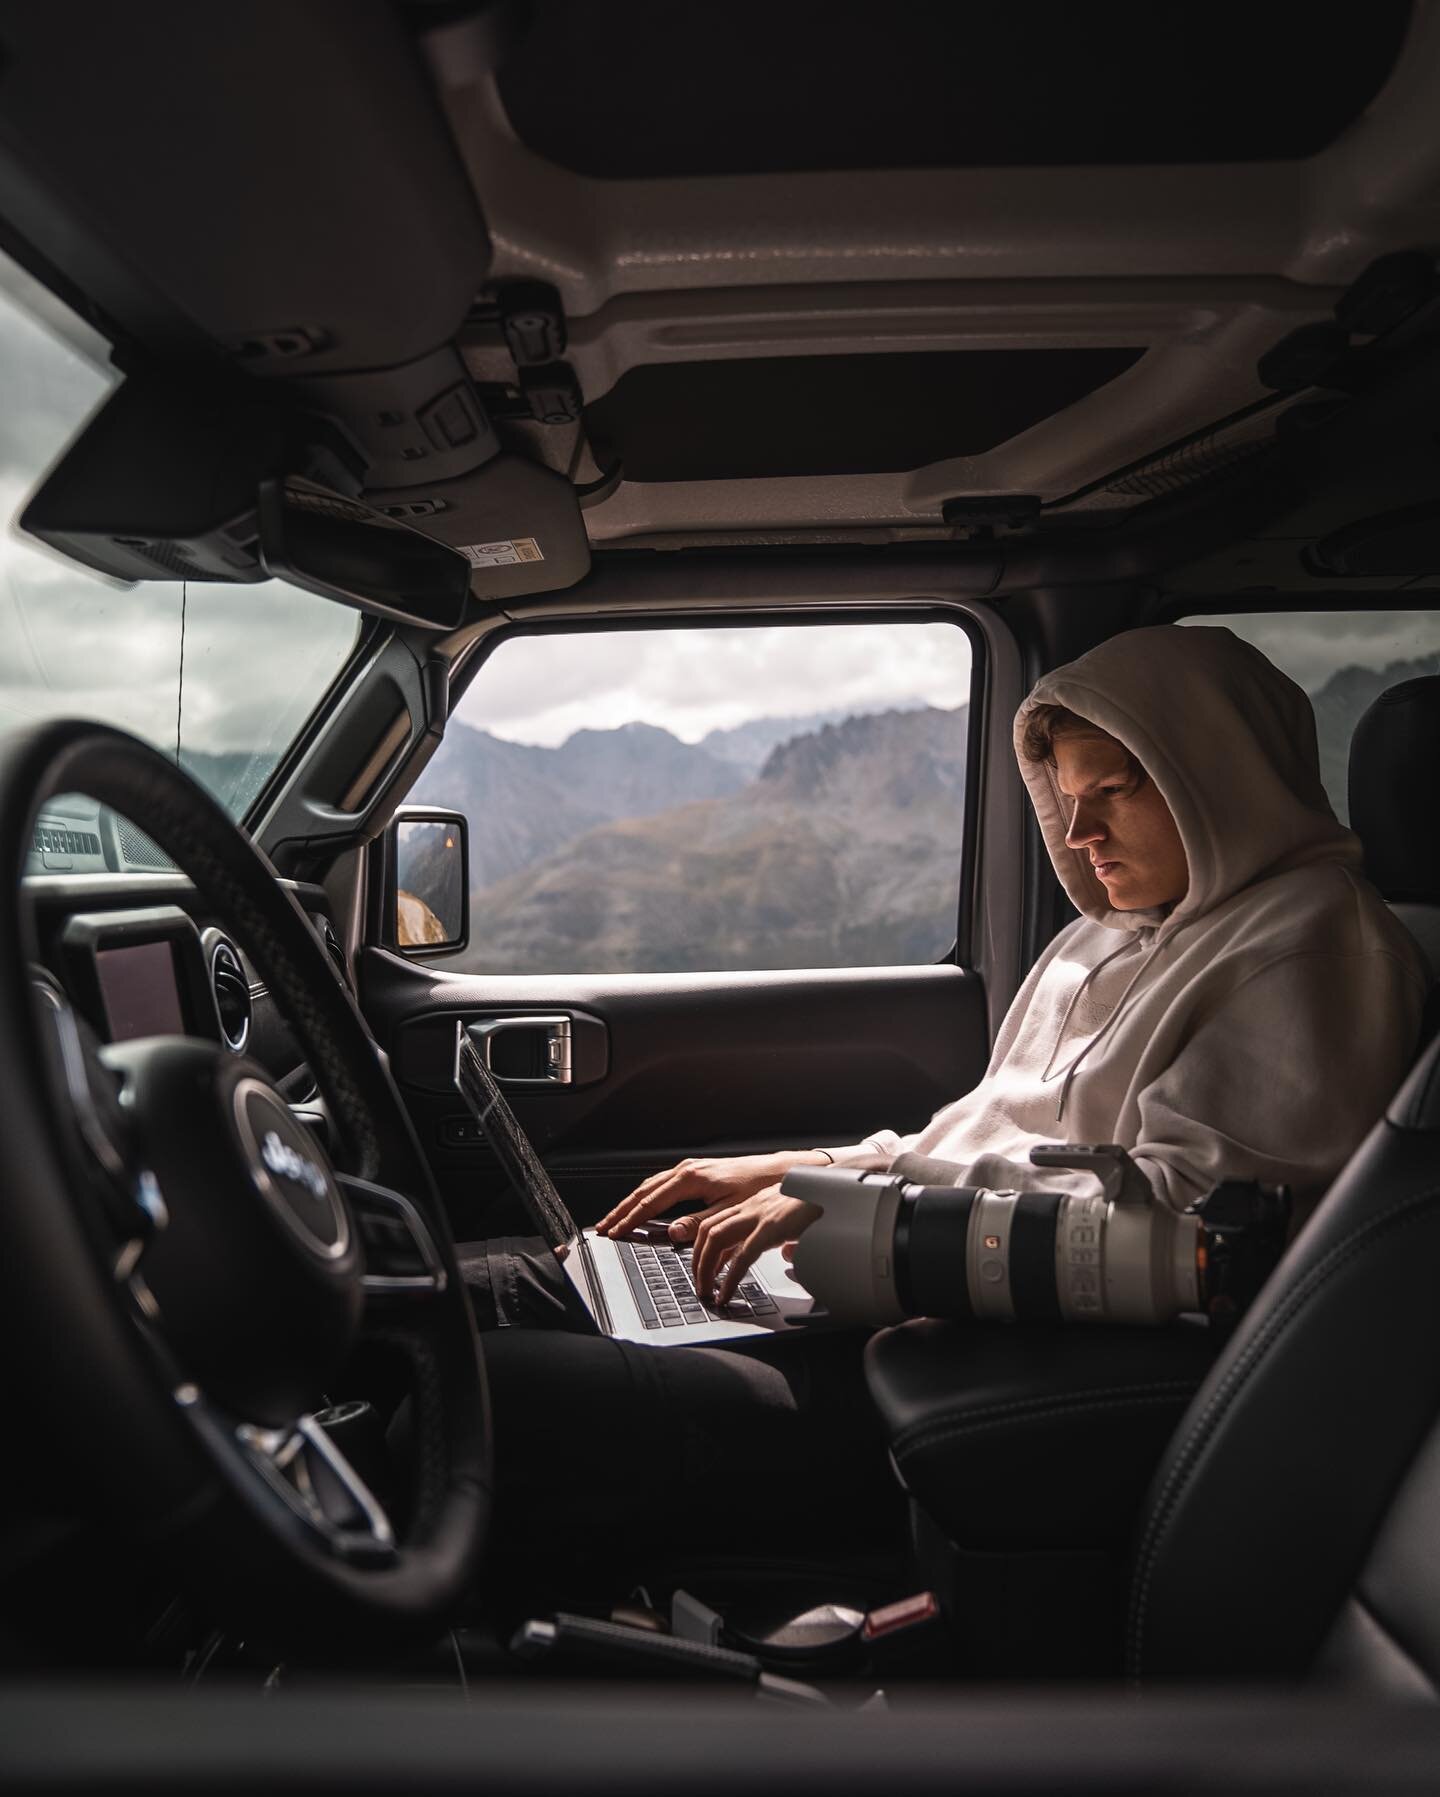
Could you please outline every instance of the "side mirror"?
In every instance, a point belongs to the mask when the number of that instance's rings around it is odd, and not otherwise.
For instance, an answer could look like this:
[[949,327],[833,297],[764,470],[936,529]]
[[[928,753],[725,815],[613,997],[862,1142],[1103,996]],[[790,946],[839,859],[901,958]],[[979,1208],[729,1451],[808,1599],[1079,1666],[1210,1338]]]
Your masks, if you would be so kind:
[[453,953],[467,946],[469,893],[467,821],[461,812],[416,807],[399,809],[387,829],[386,939],[396,951],[411,957]]

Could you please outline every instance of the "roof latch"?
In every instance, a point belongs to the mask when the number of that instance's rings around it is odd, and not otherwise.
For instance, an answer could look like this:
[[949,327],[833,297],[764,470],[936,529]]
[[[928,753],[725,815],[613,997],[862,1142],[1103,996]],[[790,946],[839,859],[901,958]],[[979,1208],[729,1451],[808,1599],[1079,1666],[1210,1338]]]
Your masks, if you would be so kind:
[[1032,536],[1038,529],[1042,499],[1037,495],[1019,494],[981,497],[969,496],[952,498],[942,504],[942,518],[957,541],[986,543]]

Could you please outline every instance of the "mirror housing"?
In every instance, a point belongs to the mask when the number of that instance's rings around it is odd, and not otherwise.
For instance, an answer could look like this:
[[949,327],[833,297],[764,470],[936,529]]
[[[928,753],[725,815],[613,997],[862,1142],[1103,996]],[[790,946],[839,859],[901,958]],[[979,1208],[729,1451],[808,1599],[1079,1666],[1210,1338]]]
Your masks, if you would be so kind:
[[297,476],[263,481],[259,495],[259,547],[266,571],[305,590],[398,621],[444,631],[453,630],[462,622],[470,590],[470,564],[464,555],[435,539],[356,500]]
[[386,830],[385,945],[410,959],[457,953],[469,944],[468,824],[462,812],[432,807],[400,807]]

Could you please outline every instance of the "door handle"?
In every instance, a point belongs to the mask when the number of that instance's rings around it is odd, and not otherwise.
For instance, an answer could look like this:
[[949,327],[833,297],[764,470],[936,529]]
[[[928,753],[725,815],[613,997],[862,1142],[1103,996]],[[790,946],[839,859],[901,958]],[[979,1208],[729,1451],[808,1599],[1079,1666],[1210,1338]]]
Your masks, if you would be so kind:
[[[474,1042],[484,1064],[499,1084],[518,1086],[567,1085],[573,1081],[573,1019],[567,1014],[517,1014],[468,1025],[467,1032]],[[499,1034],[521,1030],[542,1032],[541,1061],[544,1071],[535,1076],[504,1074],[495,1068],[492,1061],[493,1043]]]

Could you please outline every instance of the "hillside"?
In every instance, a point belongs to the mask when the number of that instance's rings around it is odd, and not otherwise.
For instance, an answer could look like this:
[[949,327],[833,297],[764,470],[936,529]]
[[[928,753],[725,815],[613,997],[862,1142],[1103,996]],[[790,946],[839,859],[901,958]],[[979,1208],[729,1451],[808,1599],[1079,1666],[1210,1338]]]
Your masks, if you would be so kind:
[[479,889],[532,865],[597,826],[627,817],[666,810],[691,801],[729,795],[743,786],[744,773],[656,727],[636,722],[611,731],[581,730],[556,749],[512,743],[455,722],[411,795],[411,802],[456,808],[470,819],[471,888]]
[[963,808],[966,713],[925,709],[846,719],[772,749],[757,780],[739,792],[600,826],[533,866],[474,894],[471,949],[457,965],[479,970],[572,971],[684,970],[885,963],[936,959],[950,943],[958,893],[960,823]]
[[[828,710],[803,716],[769,716],[753,719],[733,728],[711,730],[696,746],[720,760],[733,764],[750,776],[758,775],[772,749],[793,738],[815,732],[825,725],[842,723],[855,714],[853,706]],[[918,702],[897,709],[919,709]]]
[[257,795],[276,763],[279,754],[271,751],[235,751],[213,752],[197,750],[184,743],[181,750],[181,766],[211,792],[213,796],[235,816],[241,816]]

